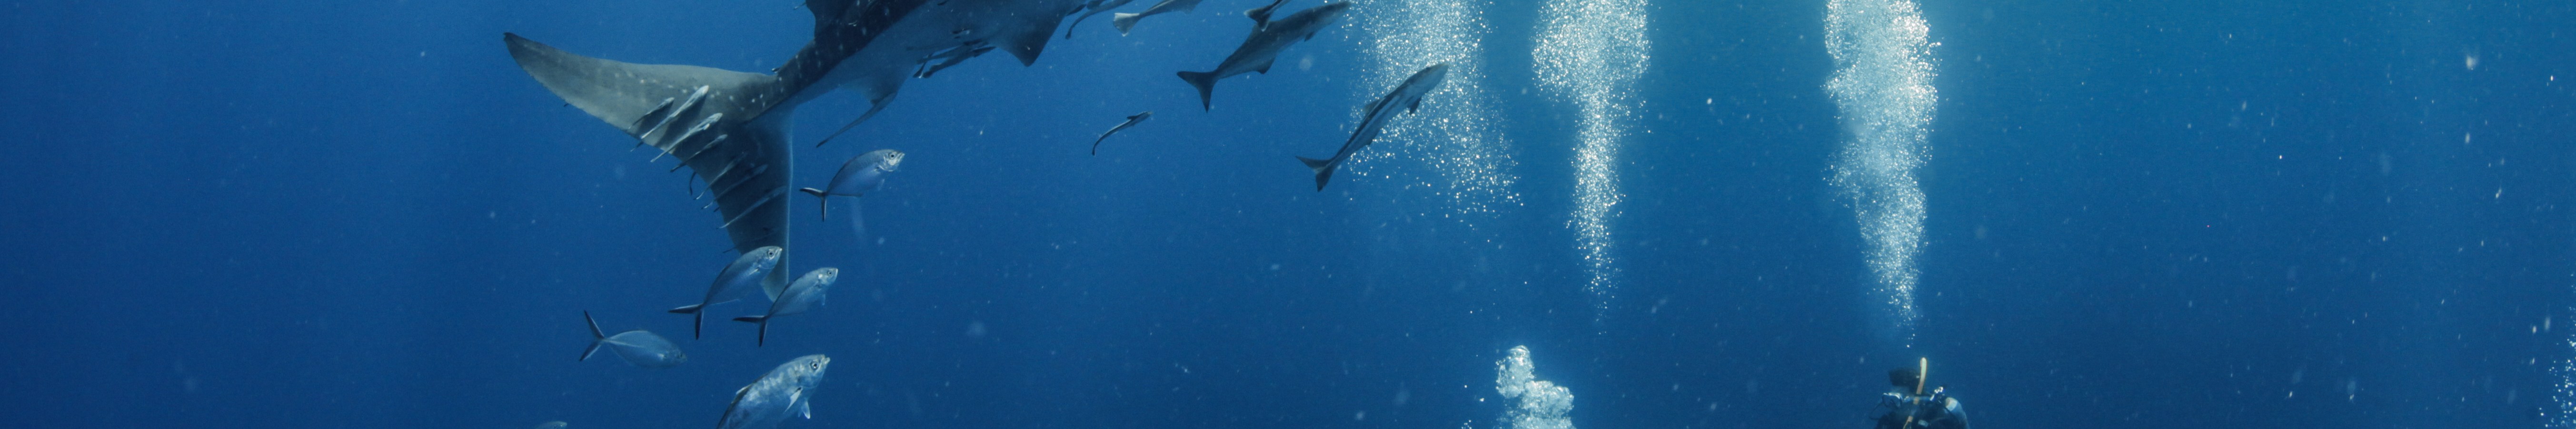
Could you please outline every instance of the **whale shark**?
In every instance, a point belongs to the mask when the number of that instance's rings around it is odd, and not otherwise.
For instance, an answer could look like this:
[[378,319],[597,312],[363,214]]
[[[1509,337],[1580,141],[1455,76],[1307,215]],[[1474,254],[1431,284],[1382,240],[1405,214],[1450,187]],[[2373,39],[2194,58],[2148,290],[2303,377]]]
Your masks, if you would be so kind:
[[[1063,17],[1082,5],[1078,0],[805,0],[805,6],[816,18],[811,41],[781,66],[766,73],[740,72],[699,66],[629,63],[577,55],[509,32],[502,36],[511,56],[536,81],[569,104],[656,149],[690,169],[705,186],[736,253],[768,246],[788,247],[788,207],[793,156],[789,131],[795,107],[837,89],[852,89],[873,104],[852,126],[881,111],[923,62],[955,47],[988,45],[1016,56],[1025,65],[1033,63]],[[761,282],[767,295],[775,299],[787,285],[787,257]]]

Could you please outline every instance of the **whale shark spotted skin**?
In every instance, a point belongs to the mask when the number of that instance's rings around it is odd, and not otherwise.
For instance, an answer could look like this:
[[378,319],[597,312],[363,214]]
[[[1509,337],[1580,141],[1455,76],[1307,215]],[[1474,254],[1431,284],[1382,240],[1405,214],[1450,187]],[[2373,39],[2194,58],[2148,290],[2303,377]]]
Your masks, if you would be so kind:
[[[852,126],[882,110],[907,78],[936,53],[962,46],[988,46],[1014,55],[1025,65],[1033,62],[1063,18],[1081,6],[1080,0],[807,0],[804,5],[816,18],[812,40],[771,74],[740,72],[688,65],[635,64],[581,56],[506,32],[503,39],[515,61],[539,83],[570,104],[673,158],[703,181],[736,253],[768,246],[788,247],[788,198],[793,156],[789,131],[795,107],[838,88],[854,89],[873,104]],[[767,295],[776,296],[788,285],[786,256],[761,284]]]

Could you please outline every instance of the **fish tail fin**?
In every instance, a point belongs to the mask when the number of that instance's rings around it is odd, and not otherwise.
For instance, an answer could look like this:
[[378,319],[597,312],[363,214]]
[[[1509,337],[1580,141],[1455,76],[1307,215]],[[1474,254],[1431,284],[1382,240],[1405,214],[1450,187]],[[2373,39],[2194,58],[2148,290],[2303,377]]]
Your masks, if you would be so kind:
[[822,220],[828,220],[828,194],[824,191],[814,188],[807,187],[798,189],[801,191],[818,198],[818,208]]
[[607,338],[586,310],[583,314],[590,329],[594,334],[594,341],[588,344],[578,360],[585,361],[595,353]]
[[1142,14],[1134,13],[1114,13],[1111,19],[1113,26],[1119,31],[1122,36],[1127,35],[1135,24],[1140,20]]
[[595,339],[606,338],[603,330],[597,325],[595,321],[587,311],[583,311],[583,315],[591,332],[593,332]]
[[1199,72],[1181,71],[1176,74],[1191,85],[1196,88],[1202,100],[1203,110],[1209,110],[1213,87],[1216,77],[1213,72]]
[[695,319],[693,326],[693,338],[702,338],[703,324],[703,308],[705,304],[694,304],[678,307],[667,311],[671,313],[690,314],[694,315]]
[[1295,157],[1315,172],[1316,178],[1317,191],[1321,191],[1333,173],[1338,167],[1328,160],[1320,160],[1302,157]]
[[760,345],[765,346],[765,338],[768,316],[742,316],[733,318],[734,321],[757,323],[759,327],[756,345]]

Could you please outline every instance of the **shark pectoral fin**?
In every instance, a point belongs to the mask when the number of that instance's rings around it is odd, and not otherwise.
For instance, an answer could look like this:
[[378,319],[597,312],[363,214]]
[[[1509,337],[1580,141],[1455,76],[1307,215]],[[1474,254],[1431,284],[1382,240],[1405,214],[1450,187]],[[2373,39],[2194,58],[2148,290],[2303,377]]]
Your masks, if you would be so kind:
[[1275,57],[1270,59],[1266,59],[1261,63],[1259,65],[1255,66],[1253,70],[1257,73],[1266,74],[1271,68],[1275,62]]
[[1320,160],[1301,157],[1295,157],[1313,170],[1316,176],[1317,192],[1322,190],[1337,166],[1329,160]]
[[995,41],[996,47],[1002,47],[1026,66],[1032,66],[1047,45],[1052,39],[1052,23],[1042,31],[1029,31],[1011,35],[1006,39]]
[[1408,107],[1407,113],[1416,113],[1423,99],[1428,97],[1416,97]]
[[1141,17],[1141,15],[1136,13],[1114,13],[1112,17],[1112,25],[1119,31],[1122,36],[1126,36]]
[[1215,84],[1215,73],[1182,71],[1176,74],[1195,88],[1201,97],[1204,111],[1210,109],[1213,85]]

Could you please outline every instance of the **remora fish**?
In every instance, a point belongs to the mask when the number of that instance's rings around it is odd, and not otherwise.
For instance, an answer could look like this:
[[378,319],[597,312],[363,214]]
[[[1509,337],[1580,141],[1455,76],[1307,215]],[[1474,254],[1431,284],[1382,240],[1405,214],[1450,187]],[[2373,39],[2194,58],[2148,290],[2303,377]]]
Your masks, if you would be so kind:
[[[1085,5],[1087,11],[1066,25],[1067,29],[1064,37],[1070,40],[1074,27],[1089,17],[1108,10],[1118,8],[1130,3],[1135,0],[1095,0]],[[1126,32],[1122,28],[1122,35]]]
[[743,316],[734,318],[735,321],[757,323],[759,327],[758,345],[765,345],[765,335],[768,324],[776,317],[803,313],[815,307],[824,305],[827,290],[837,280],[838,272],[836,268],[827,267],[814,270],[802,276],[791,284],[773,303],[767,314],[759,316]]
[[1271,3],[1262,7],[1246,10],[1245,15],[1255,21],[1256,27],[1265,25],[1269,22],[1269,18],[1276,9],[1290,0],[1275,0]]
[[[607,346],[610,350],[632,365],[648,368],[669,368],[685,362],[688,358],[675,344],[660,336],[644,330],[632,330],[613,335],[605,335],[588,312],[584,311],[585,320],[596,339],[585,348],[580,360],[586,360],[603,346]],[[549,422],[557,427],[562,427],[560,422]]]
[[[783,257],[783,250],[775,246],[766,246],[744,253],[720,272],[700,303],[667,310],[672,313],[691,314],[695,316],[693,338],[702,338],[704,311],[706,306],[730,301],[737,291],[757,283],[768,275]],[[777,294],[771,294],[774,300]]]
[[1208,72],[1179,71],[1178,76],[1197,89],[1202,98],[1203,110],[1208,108],[1213,86],[1217,80],[1246,73],[1267,73],[1279,53],[1296,42],[1309,39],[1317,32],[1335,21],[1339,14],[1351,6],[1349,1],[1331,3],[1301,11],[1280,20],[1267,22],[1256,27],[1239,48],[1221,62],[1216,69]]
[[880,149],[863,154],[846,161],[824,188],[801,188],[800,191],[818,197],[822,218],[828,220],[828,197],[835,195],[859,197],[880,187],[888,174],[898,169],[905,156],[902,152],[890,149]]
[[[976,41],[932,55],[924,59],[921,68],[915,73],[915,77],[928,78],[940,71],[996,49],[996,47],[987,45],[980,41]],[[931,59],[941,59],[942,61],[934,65],[926,62]]]
[[1195,7],[1204,0],[1164,0],[1138,13],[1115,13],[1112,18],[1113,25],[1123,36],[1129,33],[1132,28],[1142,17],[1178,11],[1183,12],[1193,11]]
[[1443,82],[1448,65],[1444,63],[1430,66],[1412,75],[1388,94],[1373,102],[1365,108],[1366,114],[1354,133],[1334,155],[1325,160],[1296,157],[1315,172],[1317,189],[1321,191],[1337,167],[1363,148],[1372,143],[1389,120],[1400,113],[1407,113],[1417,110],[1423,98]]
[[753,383],[738,390],[719,422],[718,429],[748,429],[773,427],[790,415],[810,418],[810,393],[820,383],[830,359],[821,353],[796,358],[775,368]]
[[[935,0],[923,6],[915,16],[884,30],[882,39],[851,56],[832,72],[830,80],[838,86],[856,91],[871,102],[870,108],[815,145],[820,146],[875,115],[888,105],[907,79],[931,70],[916,70],[916,66],[925,62],[937,51],[966,44],[987,45],[1017,58],[1024,66],[1033,64],[1062,21],[1083,7],[1083,0],[985,0],[969,1]],[[968,49],[968,59],[984,50]],[[833,0],[807,0],[811,3]]]
[[1096,139],[1091,151],[1091,155],[1096,155],[1099,144],[1109,136],[1117,132],[1131,127],[1144,121],[1152,116],[1152,111],[1148,111],[1126,117],[1127,120],[1107,131],[1103,133]]
[[[678,159],[707,185],[734,251],[749,253],[756,248],[788,246],[787,199],[792,156],[788,143],[794,107],[875,71],[876,62],[847,61],[865,51],[891,50],[893,44],[879,39],[920,10],[931,0],[807,0],[806,5],[816,18],[812,41],[772,74],[735,72],[705,67],[625,63],[577,55],[506,32],[503,39],[514,61],[539,83],[571,105]],[[783,272],[761,280],[764,289],[783,289],[788,281]],[[871,100],[881,105],[892,92],[870,92]],[[900,63],[893,75],[903,77],[913,63]],[[1049,24],[1040,38],[1052,34]]]

